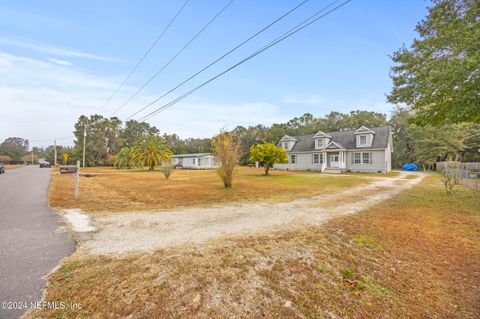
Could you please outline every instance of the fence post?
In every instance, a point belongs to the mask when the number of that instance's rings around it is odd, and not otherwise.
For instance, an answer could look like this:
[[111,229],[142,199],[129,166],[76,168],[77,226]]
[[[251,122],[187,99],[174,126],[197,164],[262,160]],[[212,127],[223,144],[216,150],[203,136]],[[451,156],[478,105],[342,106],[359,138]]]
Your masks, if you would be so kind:
[[78,188],[79,180],[80,166],[80,162],[81,161],[77,160],[77,170],[74,176],[75,180],[74,191],[74,198],[77,199],[78,197]]

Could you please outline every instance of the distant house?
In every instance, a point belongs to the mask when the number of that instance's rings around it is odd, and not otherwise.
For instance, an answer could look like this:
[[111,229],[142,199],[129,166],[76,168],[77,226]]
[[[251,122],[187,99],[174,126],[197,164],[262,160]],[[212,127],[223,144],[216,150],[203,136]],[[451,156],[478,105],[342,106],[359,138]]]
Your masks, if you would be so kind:
[[387,172],[391,171],[391,156],[393,149],[391,128],[387,126],[372,128],[368,128],[363,126],[356,130],[352,129],[325,133],[320,131],[313,135],[301,136],[290,136],[286,135],[279,141],[278,146],[284,148],[288,154],[288,164],[275,164],[274,169],[303,170],[315,170],[323,172],[342,172],[346,171],[367,172]]
[[211,153],[194,153],[192,154],[184,154],[174,155],[172,159],[172,164],[176,167],[186,168],[191,169],[212,169],[218,167],[216,163],[215,156]]

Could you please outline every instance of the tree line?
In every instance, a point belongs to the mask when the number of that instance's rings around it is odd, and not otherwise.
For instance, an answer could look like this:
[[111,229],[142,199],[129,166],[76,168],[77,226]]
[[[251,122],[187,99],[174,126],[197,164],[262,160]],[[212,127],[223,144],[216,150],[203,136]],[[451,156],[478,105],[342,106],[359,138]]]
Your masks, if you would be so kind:
[[[392,128],[394,150],[392,164],[397,168],[406,163],[412,162],[429,167],[450,157],[468,161],[480,161],[480,124],[466,122],[436,126],[428,125],[420,126],[414,122],[414,112],[405,108],[397,108],[387,120],[387,114],[365,111],[353,111],[348,113],[332,112],[322,117],[315,117],[309,112],[283,123],[276,123],[270,126],[259,125],[246,127],[238,126],[230,131],[240,144],[240,164],[245,165],[252,162],[250,149],[254,145],[265,143],[277,144],[284,135],[296,136],[314,134],[319,131],[329,132],[347,129],[356,129],[361,126],[372,127],[388,125]],[[159,129],[145,122],[130,120],[124,124],[117,118],[106,118],[100,115],[80,116],[74,127],[74,146],[57,146],[57,162],[63,164],[63,152],[70,154],[70,164],[82,159],[84,126],[86,129],[86,166],[113,166],[121,150],[126,147],[131,149],[143,143],[148,136],[155,136],[159,138],[159,143],[164,143],[173,154],[213,152],[212,138],[191,138],[183,139],[175,134],[161,134]],[[0,156],[9,156],[12,162],[22,162],[22,156],[29,155],[31,151],[39,158],[44,158],[53,163],[54,159],[53,145],[43,148],[29,148],[29,141],[21,138],[7,138],[0,146]]]

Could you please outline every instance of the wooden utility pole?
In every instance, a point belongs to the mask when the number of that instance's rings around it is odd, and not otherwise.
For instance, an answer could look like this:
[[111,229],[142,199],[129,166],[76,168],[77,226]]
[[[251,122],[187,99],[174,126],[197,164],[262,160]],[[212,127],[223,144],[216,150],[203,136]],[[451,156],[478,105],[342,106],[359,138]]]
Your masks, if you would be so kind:
[[57,151],[56,140],[54,140],[54,164],[56,167],[57,163]]
[[83,149],[83,167],[85,167],[85,158],[86,142],[86,123],[84,127]]
[[77,160],[77,168],[76,172],[74,176],[75,183],[74,186],[74,198],[77,199],[78,197],[78,192],[80,168],[80,162],[81,161]]

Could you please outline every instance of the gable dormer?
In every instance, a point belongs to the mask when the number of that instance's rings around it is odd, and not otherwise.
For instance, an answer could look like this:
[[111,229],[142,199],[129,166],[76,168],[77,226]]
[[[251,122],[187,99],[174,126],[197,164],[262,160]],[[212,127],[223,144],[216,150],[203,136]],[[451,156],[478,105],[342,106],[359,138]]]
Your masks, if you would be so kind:
[[280,139],[280,146],[286,150],[286,151],[290,151],[293,147],[297,141],[297,139],[293,137],[286,135]]
[[323,149],[330,143],[332,136],[329,135],[321,131],[318,131],[313,137],[315,144],[315,150]]
[[364,126],[362,126],[354,133],[356,137],[356,147],[360,148],[365,147],[371,147],[374,138],[375,132]]
[[334,142],[333,141],[331,142],[324,148],[329,149],[337,149],[341,150],[345,149],[340,143]]

